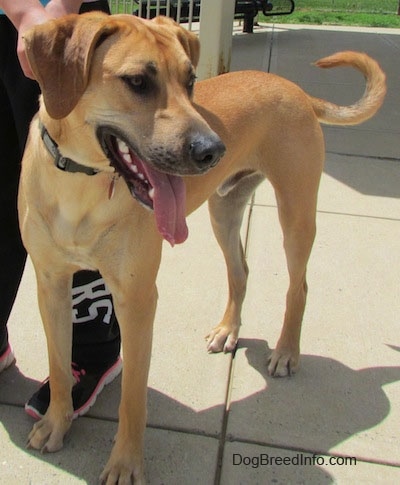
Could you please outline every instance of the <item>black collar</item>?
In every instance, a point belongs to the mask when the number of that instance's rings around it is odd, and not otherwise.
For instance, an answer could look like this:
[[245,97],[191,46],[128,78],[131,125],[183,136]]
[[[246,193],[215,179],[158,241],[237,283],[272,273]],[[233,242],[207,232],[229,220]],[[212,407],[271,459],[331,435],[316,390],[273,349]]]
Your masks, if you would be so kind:
[[54,159],[54,165],[59,169],[66,172],[73,173],[84,173],[90,176],[95,175],[100,171],[93,168],[82,165],[68,158],[62,156],[58,148],[57,144],[51,137],[47,130],[41,122],[39,122],[39,126],[41,133],[41,137],[47,149]]

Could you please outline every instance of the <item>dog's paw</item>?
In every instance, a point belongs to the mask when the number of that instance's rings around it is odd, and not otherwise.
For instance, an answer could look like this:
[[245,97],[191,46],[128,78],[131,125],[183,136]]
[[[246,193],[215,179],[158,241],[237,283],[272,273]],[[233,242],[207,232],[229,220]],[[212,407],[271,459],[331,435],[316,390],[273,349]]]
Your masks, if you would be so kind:
[[100,477],[100,483],[106,485],[129,485],[133,484],[138,485],[145,485],[145,480],[142,467],[139,469],[131,463],[125,463],[121,460],[122,461],[114,461],[111,457]]
[[230,327],[222,325],[220,325],[215,328],[206,336],[207,346],[207,351],[210,353],[225,352],[225,353],[234,351],[236,347],[238,339],[237,332],[232,331]]
[[59,450],[63,447],[63,439],[71,424],[72,418],[67,417],[61,422],[56,422],[45,416],[45,417],[35,424],[28,437],[27,447],[40,450],[42,453],[51,452],[55,452]]
[[267,362],[268,368],[268,375],[275,377],[283,377],[290,376],[297,372],[299,365],[299,357],[298,353],[294,353],[290,351],[275,349],[272,353]]

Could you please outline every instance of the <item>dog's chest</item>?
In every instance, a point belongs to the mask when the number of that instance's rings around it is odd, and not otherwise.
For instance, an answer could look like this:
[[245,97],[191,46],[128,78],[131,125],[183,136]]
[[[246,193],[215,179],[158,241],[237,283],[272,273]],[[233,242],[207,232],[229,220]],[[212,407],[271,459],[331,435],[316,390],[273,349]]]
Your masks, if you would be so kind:
[[51,240],[54,245],[57,252],[61,253],[63,258],[69,262],[83,266],[91,266],[91,261],[98,236],[93,232],[93,228],[90,222],[90,217],[85,217],[79,222],[69,220],[60,212],[53,220],[52,226],[48,228]]
[[87,204],[85,209],[85,199],[83,199],[53,204],[47,206],[47,210],[41,210],[41,223],[45,228],[47,235],[47,241],[45,245],[57,252],[59,257],[68,262],[89,269],[96,266],[95,260],[98,246],[104,239],[106,234],[110,232],[113,224],[112,219],[108,218],[104,211]]

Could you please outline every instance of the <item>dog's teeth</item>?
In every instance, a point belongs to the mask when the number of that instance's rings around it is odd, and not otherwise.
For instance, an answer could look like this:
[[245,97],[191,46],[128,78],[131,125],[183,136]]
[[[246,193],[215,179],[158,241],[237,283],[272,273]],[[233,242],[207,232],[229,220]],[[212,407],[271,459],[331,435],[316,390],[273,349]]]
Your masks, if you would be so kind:
[[145,176],[141,173],[138,173],[138,178],[142,179],[140,180],[145,180]]
[[129,148],[127,144],[123,141],[118,139],[118,147],[119,151],[123,154],[129,154]]
[[130,170],[134,173],[136,174],[138,173],[138,169],[136,165],[131,162],[129,165]]
[[131,157],[129,153],[123,153],[123,158],[125,161],[126,162],[129,164],[131,164],[132,160],[131,161]]
[[149,197],[153,200],[154,198],[154,188],[151,188],[148,192]]

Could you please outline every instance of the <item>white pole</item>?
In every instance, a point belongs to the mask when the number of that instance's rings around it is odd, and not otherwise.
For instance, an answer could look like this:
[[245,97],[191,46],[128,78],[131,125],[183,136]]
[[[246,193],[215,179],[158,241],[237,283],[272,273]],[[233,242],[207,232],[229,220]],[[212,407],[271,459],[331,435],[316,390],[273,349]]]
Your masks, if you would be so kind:
[[201,52],[197,75],[199,79],[204,79],[218,75],[229,71],[231,58],[232,40],[233,25],[235,5],[235,0],[202,0],[200,11],[200,36]]

